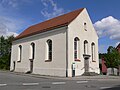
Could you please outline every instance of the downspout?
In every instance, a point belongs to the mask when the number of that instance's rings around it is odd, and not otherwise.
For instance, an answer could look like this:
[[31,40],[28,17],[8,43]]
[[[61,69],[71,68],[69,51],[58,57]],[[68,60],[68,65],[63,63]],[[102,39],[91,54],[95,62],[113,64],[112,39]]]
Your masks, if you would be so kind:
[[68,77],[68,25],[66,28],[66,77]]

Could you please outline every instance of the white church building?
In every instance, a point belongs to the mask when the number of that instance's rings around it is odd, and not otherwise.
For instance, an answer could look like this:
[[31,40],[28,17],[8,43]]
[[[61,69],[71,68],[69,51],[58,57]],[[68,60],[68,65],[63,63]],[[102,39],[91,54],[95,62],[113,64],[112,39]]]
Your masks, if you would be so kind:
[[87,11],[86,8],[81,8],[83,9],[76,10],[72,12],[62,15],[46,21],[40,23],[29,27],[19,35],[16,37],[12,44],[11,61],[10,70],[16,72],[20,72],[38,74],[42,75],[59,76],[66,77],[79,76],[85,73],[86,72],[93,72],[98,74],[100,73],[99,69],[98,50],[98,37],[95,29],[94,28]]

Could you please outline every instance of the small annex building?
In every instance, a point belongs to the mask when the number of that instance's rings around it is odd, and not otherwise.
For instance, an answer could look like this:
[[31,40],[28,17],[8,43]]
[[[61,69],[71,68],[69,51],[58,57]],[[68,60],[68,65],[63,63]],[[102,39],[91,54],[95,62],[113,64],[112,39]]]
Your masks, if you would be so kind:
[[25,30],[19,35],[16,37],[12,44],[11,62],[10,69],[12,71],[18,72],[22,72],[26,73],[27,72],[35,74],[45,75],[58,76],[66,77],[79,76],[85,73],[86,72],[93,72],[98,74],[100,73],[99,69],[98,48],[98,37],[95,29],[94,28],[90,18],[86,9],[87,8],[83,8],[76,10],[60,16],[54,18],[40,23],[35,25],[31,26]]

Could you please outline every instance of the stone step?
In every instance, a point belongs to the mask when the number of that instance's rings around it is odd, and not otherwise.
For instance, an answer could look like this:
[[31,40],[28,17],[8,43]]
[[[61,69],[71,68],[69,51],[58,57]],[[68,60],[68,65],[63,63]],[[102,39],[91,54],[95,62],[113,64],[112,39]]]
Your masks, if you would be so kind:
[[85,73],[81,76],[97,76],[98,74],[94,72],[83,72]]

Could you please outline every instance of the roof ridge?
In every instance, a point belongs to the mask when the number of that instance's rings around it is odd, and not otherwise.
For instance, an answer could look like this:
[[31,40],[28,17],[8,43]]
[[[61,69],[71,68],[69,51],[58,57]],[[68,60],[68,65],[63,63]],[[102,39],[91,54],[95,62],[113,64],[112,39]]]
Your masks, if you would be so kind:
[[119,43],[116,48],[120,47],[120,43]]
[[[83,8],[79,8],[81,9],[77,9],[71,12],[66,13],[55,17],[49,19],[41,22],[37,24],[30,26],[30,27],[41,24],[42,23],[46,23],[44,22],[49,21],[59,17],[61,17],[68,14],[78,11],[85,9]],[[79,13],[80,13],[80,12],[79,11]]]

